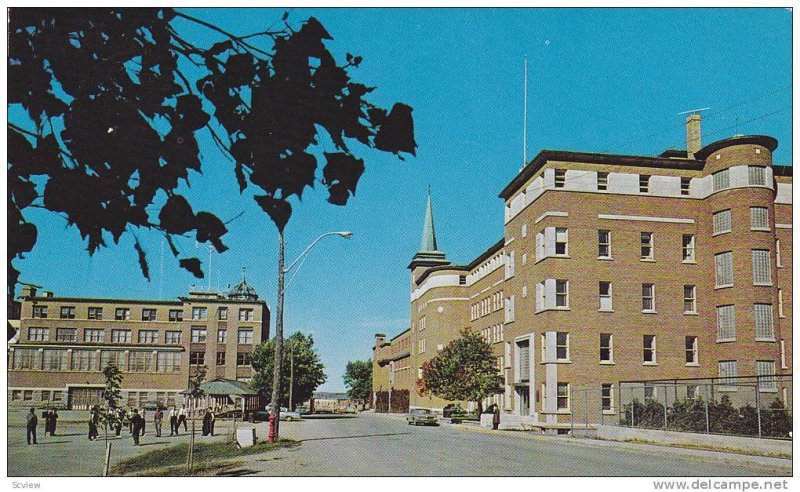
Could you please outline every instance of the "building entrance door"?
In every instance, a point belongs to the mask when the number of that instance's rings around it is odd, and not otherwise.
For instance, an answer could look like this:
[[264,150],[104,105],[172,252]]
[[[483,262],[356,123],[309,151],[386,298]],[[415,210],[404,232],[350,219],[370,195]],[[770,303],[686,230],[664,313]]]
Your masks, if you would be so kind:
[[102,394],[103,392],[103,388],[95,387],[70,387],[68,395],[68,409],[73,410],[87,410],[96,405],[101,405],[103,402]]
[[526,416],[530,415],[530,397],[529,386],[525,385],[526,386],[519,386],[516,388],[516,392],[519,410],[520,415]]

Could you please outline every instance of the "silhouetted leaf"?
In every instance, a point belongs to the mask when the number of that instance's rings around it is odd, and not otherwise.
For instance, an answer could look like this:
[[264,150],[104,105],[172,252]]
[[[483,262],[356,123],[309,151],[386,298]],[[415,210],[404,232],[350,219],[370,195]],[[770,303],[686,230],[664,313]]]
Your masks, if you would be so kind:
[[328,201],[337,205],[345,205],[351,194],[355,195],[356,187],[359,180],[364,171],[364,161],[346,153],[324,153],[327,163],[323,170],[323,176],[325,184],[328,185],[330,195]]
[[202,243],[208,241],[212,243],[217,251],[221,253],[229,249],[222,243],[221,238],[227,231],[227,229],[222,221],[215,216],[207,212],[198,212],[196,216],[197,241]]
[[280,231],[283,231],[291,215],[292,209],[290,204],[283,200],[279,200],[269,196],[263,195],[256,195],[254,198],[264,211],[269,215]]
[[201,261],[197,258],[190,258],[186,259],[179,259],[179,266],[184,269],[192,273],[195,277],[200,279],[204,278],[204,274],[201,268]]
[[145,252],[142,247],[138,239],[135,239],[134,246],[137,252],[139,264],[143,275],[148,281],[150,280],[149,267],[147,261]]
[[194,229],[196,226],[195,216],[189,204],[183,196],[175,194],[169,197],[166,203],[159,213],[159,218],[160,224],[165,231],[172,234],[182,234]]
[[412,109],[410,106],[400,103],[396,103],[384,122],[382,123],[374,140],[376,148],[394,153],[405,152],[415,155],[415,151],[417,146],[414,137],[413,119],[411,115]]

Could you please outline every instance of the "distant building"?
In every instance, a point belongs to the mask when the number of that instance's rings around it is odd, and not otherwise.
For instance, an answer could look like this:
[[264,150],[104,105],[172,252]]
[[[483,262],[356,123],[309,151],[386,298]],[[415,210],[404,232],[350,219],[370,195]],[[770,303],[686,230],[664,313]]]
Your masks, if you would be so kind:
[[228,295],[209,292],[192,292],[173,301],[58,297],[47,291],[40,295],[35,287],[25,286],[22,291],[20,324],[16,342],[8,345],[8,401],[11,406],[57,405],[72,409],[84,409],[101,402],[105,378],[101,371],[109,362],[121,368],[124,378],[122,384],[123,403],[134,408],[157,401],[169,405],[183,403],[181,392],[187,389],[190,376],[201,366],[207,367],[207,381],[219,378],[247,382],[252,378],[251,355],[256,345],[269,337],[269,308],[244,278]]
[[[504,237],[467,265],[453,265],[438,248],[429,196],[420,250],[411,261],[411,319],[408,329],[388,340],[384,334],[376,334],[373,358],[373,388],[377,409],[403,411],[408,407],[443,408],[448,402],[416,391],[423,365],[467,327],[479,333],[494,347],[498,370],[504,381],[504,392],[483,403],[497,403],[505,413],[527,423],[555,426],[569,422],[572,412],[585,410],[572,401],[573,390],[584,389],[593,393],[592,418],[619,416],[620,395],[615,393],[621,382],[694,378],[717,381],[719,391],[736,395],[735,382],[744,376],[759,377],[758,390],[763,402],[778,399],[791,406],[791,386],[772,376],[792,374],[792,166],[772,165],[772,153],[778,142],[769,136],[736,136],[700,147],[700,116],[691,114],[687,120],[687,150],[669,150],[656,157],[544,150],[528,163],[498,195],[504,200]],[[697,386],[688,382],[672,398],[695,398]],[[662,398],[653,386],[644,386],[643,398]]]
[[351,401],[349,397],[346,393],[325,392],[314,392],[307,405],[311,413],[340,413],[351,407]]

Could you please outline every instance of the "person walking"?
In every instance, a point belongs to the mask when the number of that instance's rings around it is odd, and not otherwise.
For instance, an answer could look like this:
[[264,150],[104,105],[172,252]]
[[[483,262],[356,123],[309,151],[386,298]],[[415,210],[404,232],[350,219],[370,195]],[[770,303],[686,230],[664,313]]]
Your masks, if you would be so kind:
[[146,425],[146,409],[142,408],[141,414],[142,420],[142,426],[141,435],[143,436],[145,435]]
[[47,436],[50,430],[51,421],[50,418],[50,411],[48,410],[44,410],[41,416],[45,424],[44,435]]
[[50,418],[51,422],[50,429],[50,434],[51,436],[55,436],[56,429],[57,425],[58,414],[56,409],[52,409],[50,413]]
[[184,403],[178,413],[178,418],[176,430],[181,424],[182,423],[184,427],[184,431],[188,433],[187,422],[187,411]]
[[210,415],[211,415],[210,426],[210,432],[211,436],[214,436],[214,431],[215,421],[216,419],[215,414],[213,410],[211,410]]
[[170,428],[170,436],[178,434],[177,413],[175,406],[171,406],[169,414]]
[[498,430],[500,422],[500,413],[499,406],[495,404],[494,407],[493,412],[493,416],[492,420],[493,430]]
[[142,417],[138,414],[138,410],[134,408],[133,412],[133,416],[131,418],[131,422],[132,434],[135,446],[140,445],[139,440],[142,430],[144,426],[144,421]]
[[204,415],[202,422],[202,436],[208,436],[211,432],[211,411],[207,408]]
[[158,406],[154,414],[154,422],[156,433],[156,437],[161,437],[162,424],[163,418],[163,411],[161,407],[162,406]]
[[30,445],[32,440],[32,444],[37,444],[36,428],[38,424],[38,418],[35,413],[35,408],[31,408],[29,413],[26,418],[27,440],[27,444]]
[[116,436],[120,436],[121,431],[124,421],[126,417],[125,409],[121,408],[117,410],[117,418],[115,424],[115,432]]
[[88,423],[89,428],[88,437],[89,440],[92,441],[96,440],[98,435],[98,430],[97,426],[98,422],[98,416],[97,407],[93,407],[90,412]]

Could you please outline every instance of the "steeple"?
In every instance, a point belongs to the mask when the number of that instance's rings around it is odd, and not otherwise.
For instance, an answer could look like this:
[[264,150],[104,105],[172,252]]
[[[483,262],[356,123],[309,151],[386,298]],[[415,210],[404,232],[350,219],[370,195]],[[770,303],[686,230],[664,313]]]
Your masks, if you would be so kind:
[[412,270],[418,267],[430,267],[450,264],[449,260],[447,260],[443,252],[438,251],[433,215],[431,193],[429,188],[423,231],[420,245],[420,249],[414,256],[408,268]]
[[419,252],[434,252],[438,251],[435,230],[433,217],[431,196],[429,187],[426,213],[420,248]]

